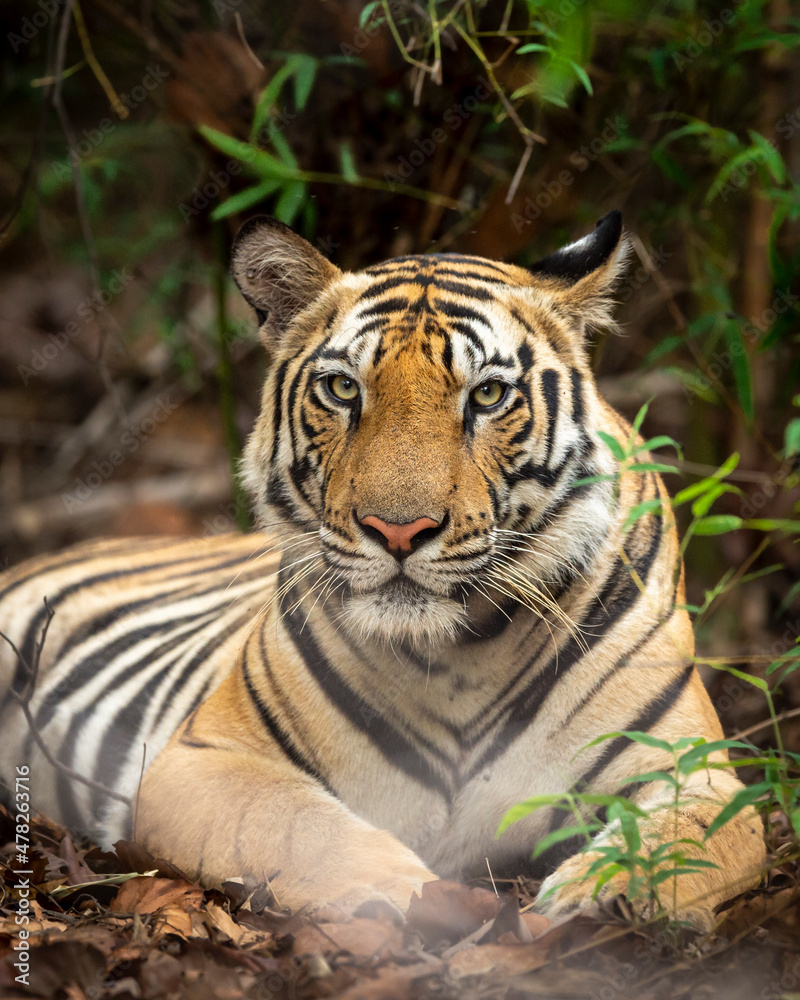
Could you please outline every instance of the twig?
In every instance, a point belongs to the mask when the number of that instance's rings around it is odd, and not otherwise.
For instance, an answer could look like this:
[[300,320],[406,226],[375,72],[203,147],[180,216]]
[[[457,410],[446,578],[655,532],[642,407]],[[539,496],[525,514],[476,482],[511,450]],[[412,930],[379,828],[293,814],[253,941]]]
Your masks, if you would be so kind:
[[[73,14],[80,41],[86,60],[104,91],[115,113],[123,120],[129,118],[129,111],[122,102],[109,79],[95,55],[78,0],[73,0]],[[60,79],[65,78],[63,72]]]
[[753,733],[766,728],[772,727],[774,723],[781,722],[795,717],[800,716],[800,707],[777,714],[774,719],[770,718],[762,721],[736,733],[729,737],[734,740],[739,740]]
[[499,898],[499,893],[491,869],[488,857],[485,858],[485,859],[489,873],[489,876],[494,890],[497,897]]
[[145,741],[143,747],[142,761],[139,779],[135,799],[132,835],[132,840],[136,842],[136,837],[140,796],[141,787],[145,770],[147,746]]
[[507,205],[513,201],[520,183],[533,151],[533,142],[526,138],[526,147],[520,160],[508,190],[505,201]]
[[49,626],[55,614],[45,597],[44,602],[47,616],[34,651],[32,664],[28,663],[12,640],[4,632],[0,631],[0,637],[7,642],[25,670],[27,677],[25,687],[21,693],[11,687],[10,692],[21,708],[35,742],[51,766],[73,779],[112,798],[121,802],[130,807],[131,800],[96,781],[86,777],[55,758],[45,743],[37,727],[30,708],[30,701],[35,689],[41,655]]
[[234,14],[234,18],[241,43],[247,53],[251,59],[261,70],[265,69],[264,65],[252,49],[247,40],[244,31],[241,15],[237,10]]

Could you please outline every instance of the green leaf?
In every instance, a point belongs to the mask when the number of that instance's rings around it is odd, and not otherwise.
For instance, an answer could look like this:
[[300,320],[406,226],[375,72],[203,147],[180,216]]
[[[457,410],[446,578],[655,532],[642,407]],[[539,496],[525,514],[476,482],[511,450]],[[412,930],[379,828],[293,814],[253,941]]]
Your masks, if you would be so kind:
[[287,141],[275,122],[270,120],[267,125],[267,133],[271,142],[281,161],[293,172],[298,172],[298,163]]
[[258,140],[278,101],[279,96],[285,82],[289,79],[293,72],[292,65],[287,62],[275,74],[265,86],[257,98],[252,121],[250,138],[254,143]]
[[671,773],[663,771],[651,771],[625,778],[621,783],[623,786],[629,784],[648,783],[660,781],[670,784],[674,787],[678,784],[677,780]]
[[596,899],[598,894],[605,884],[611,880],[615,875],[627,870],[618,864],[612,864],[599,875],[592,894],[592,899]]
[[768,782],[761,782],[752,786],[746,787],[736,793],[730,801],[714,819],[705,832],[704,839],[707,840],[721,827],[745,808],[755,802],[766,793],[772,790],[772,785]]
[[578,835],[585,835],[587,844],[591,843],[591,833],[595,832],[601,828],[601,824],[596,822],[590,823],[585,826],[571,825],[553,830],[536,843],[532,856],[534,859],[538,857],[553,845]]
[[726,337],[738,399],[748,420],[752,421],[754,417],[751,377],[749,359],[741,328],[738,322],[734,320],[726,323]]
[[216,221],[249,208],[261,201],[280,187],[280,182],[276,180],[266,180],[254,186],[245,189],[228,198],[211,212],[211,219]]
[[567,793],[534,796],[513,806],[506,812],[501,821],[495,836],[499,837],[512,824],[524,818],[540,808],[561,806],[569,807],[570,803],[574,803],[574,797]]
[[381,6],[381,0],[370,0],[361,11],[359,18],[359,27],[363,28],[366,24],[374,11]]
[[638,434],[640,430],[650,406],[652,400],[648,399],[639,409],[632,423],[632,431],[634,436]]
[[753,676],[742,671],[727,664],[720,664],[709,660],[705,662],[713,669],[721,670],[739,678],[747,683],[760,689],[765,693],[769,692],[769,687],[763,679]]
[[671,446],[679,450],[678,444],[671,437],[664,435],[660,435],[635,446],[630,452],[631,457],[644,451],[653,451],[661,447]]
[[229,156],[243,163],[248,172],[264,178],[269,177],[288,178],[292,173],[278,159],[248,143],[234,138],[209,126],[201,125],[197,129],[210,145]]
[[750,519],[743,521],[743,526],[753,530],[757,530],[765,532],[778,531],[788,534],[795,534],[800,533],[800,520],[796,521],[785,519]]
[[757,151],[751,147],[741,150],[727,160],[719,170],[708,190],[705,197],[705,205],[709,204],[730,184],[737,190],[744,190],[752,173],[744,169],[752,162]]
[[672,465],[652,462],[650,463],[635,463],[628,466],[628,470],[634,472],[646,472],[669,473],[679,474],[678,468]]
[[664,750],[668,753],[672,754],[672,745],[666,741],[652,736],[647,733],[639,731],[615,731],[599,736],[589,743],[585,745],[582,749],[587,749],[606,741],[623,736],[628,738],[634,742],[648,746]]
[[576,75],[589,95],[593,97],[593,88],[589,77],[584,68],[572,60],[568,60]]
[[52,899],[57,900],[83,890],[102,885],[120,885],[129,880],[139,877],[153,877],[157,874],[158,869],[142,873],[136,872],[105,876],[89,882],[68,885],[64,884],[56,887],[47,893]]
[[786,166],[780,153],[774,144],[768,139],[756,131],[748,129],[748,133],[754,145],[762,154],[765,162],[775,182],[781,185],[785,183],[787,175]]
[[304,110],[314,84],[319,64],[318,60],[310,55],[297,53],[293,55],[291,61],[294,78],[294,102],[298,111]]
[[274,210],[274,217],[287,225],[291,225],[301,209],[307,193],[307,185],[301,181],[290,181],[284,188]]
[[740,517],[733,515],[714,515],[702,518],[693,526],[693,534],[703,536],[724,534],[741,528],[745,522]]
[[351,147],[349,142],[342,142],[340,149],[340,167],[343,177],[349,182],[353,182],[358,180],[358,173],[355,164]]
[[527,54],[533,52],[548,52],[552,54],[552,50],[550,46],[539,43],[527,43],[516,50],[516,55]]
[[634,854],[639,851],[642,842],[636,817],[627,811],[620,808],[618,803],[609,809],[609,819],[612,823],[615,821],[619,823],[622,835],[629,853]]
[[786,426],[784,434],[784,454],[788,457],[800,453],[800,418],[793,418]]
[[688,774],[695,765],[717,751],[735,748],[753,750],[751,745],[740,741],[724,739],[702,743],[681,755],[678,760],[678,772]]
[[705,516],[715,501],[722,495],[729,491],[728,485],[713,479],[709,479],[702,481],[709,487],[692,505],[692,514],[698,518]]
[[662,501],[658,498],[652,498],[635,505],[630,509],[623,524],[623,532],[627,532],[641,517],[651,512],[660,512],[662,509]]
[[617,460],[624,461],[625,457],[626,457],[624,449],[621,443],[615,438],[609,434],[599,429],[597,433],[601,440],[605,443]]

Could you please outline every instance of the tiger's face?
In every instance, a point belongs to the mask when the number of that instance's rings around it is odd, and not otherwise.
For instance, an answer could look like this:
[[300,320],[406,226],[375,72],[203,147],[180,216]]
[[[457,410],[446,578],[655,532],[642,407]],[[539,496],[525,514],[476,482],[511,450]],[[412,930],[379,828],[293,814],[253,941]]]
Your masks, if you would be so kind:
[[515,600],[530,605],[590,562],[606,534],[613,506],[608,482],[580,483],[584,478],[613,472],[613,464],[593,433],[599,403],[584,351],[584,327],[608,321],[608,291],[617,272],[621,222],[614,212],[589,236],[527,270],[474,257],[427,255],[400,258],[351,274],[342,274],[297,235],[271,220],[254,220],[240,232],[234,254],[234,273],[246,297],[257,309],[271,357],[261,414],[245,455],[245,476],[265,528],[279,521],[304,530],[325,566],[324,581],[340,595],[344,623],[360,635],[424,648],[474,633],[482,613]]

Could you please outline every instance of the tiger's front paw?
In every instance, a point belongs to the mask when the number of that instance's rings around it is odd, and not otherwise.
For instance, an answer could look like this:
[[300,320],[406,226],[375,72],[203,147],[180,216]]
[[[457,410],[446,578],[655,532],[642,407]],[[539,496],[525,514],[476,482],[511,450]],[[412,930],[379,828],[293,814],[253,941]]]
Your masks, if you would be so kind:
[[375,911],[390,915],[395,923],[402,924],[414,893],[421,894],[423,883],[438,880],[435,875],[421,865],[419,871],[399,873],[389,878],[378,877],[372,882],[353,885],[331,901],[315,908],[314,913],[321,918],[338,922],[360,915],[374,915]]
[[714,910],[698,897],[703,895],[705,887],[690,875],[677,876],[677,886],[673,897],[673,880],[669,879],[662,883],[656,900],[648,890],[646,883],[639,882],[635,896],[630,893],[630,875],[626,872],[617,872],[595,893],[599,875],[587,873],[593,863],[602,856],[594,851],[569,857],[542,883],[536,907],[539,912],[552,918],[587,908],[597,902],[609,901],[617,896],[625,897],[630,910],[637,919],[644,920],[666,913],[672,918],[689,924],[699,931],[709,932],[715,924]]

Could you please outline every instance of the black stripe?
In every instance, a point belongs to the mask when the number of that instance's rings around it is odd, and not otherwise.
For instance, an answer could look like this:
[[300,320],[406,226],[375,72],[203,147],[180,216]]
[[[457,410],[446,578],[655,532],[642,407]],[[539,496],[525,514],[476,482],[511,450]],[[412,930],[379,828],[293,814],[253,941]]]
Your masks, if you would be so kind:
[[[472,778],[509,748],[520,735],[531,725],[544,702],[558,683],[563,683],[569,672],[621,617],[633,607],[640,595],[634,576],[618,556],[600,594],[593,599],[578,628],[581,635],[580,640],[572,633],[561,649],[552,654],[548,662],[499,714],[506,717],[501,731],[470,773]],[[645,527],[638,528],[653,517],[649,548],[640,556],[630,561],[640,580],[646,582],[661,543],[661,517],[650,515],[637,522],[638,533],[646,531]],[[495,721],[490,720],[470,740],[474,744],[495,725]],[[517,674],[521,677],[532,665],[538,655],[538,651]],[[488,714],[486,707],[481,714]]]
[[253,684],[247,661],[247,644],[245,644],[241,656],[241,667],[246,689],[251,700],[263,724],[288,759],[297,767],[324,787],[330,792],[330,788],[316,769],[306,760],[293,743],[286,732],[280,727],[277,721],[259,695]]
[[276,376],[276,381],[274,398],[273,403],[273,426],[272,428],[273,438],[270,461],[270,466],[274,467],[277,457],[279,445],[279,436],[281,428],[283,412],[283,389],[289,361],[285,360],[279,367]]
[[515,287],[513,282],[510,277],[505,275],[501,278],[489,273],[484,273],[477,270],[451,268],[437,264],[435,271],[435,277],[437,284],[442,277],[453,278],[457,279],[463,282],[477,282],[489,284],[490,286],[507,285]]
[[[450,803],[452,796],[451,789],[441,773],[437,771],[415,745],[343,680],[314,638],[312,629],[301,610],[299,595],[292,586],[283,596],[281,603],[285,626],[307,669],[331,703],[357,730],[365,735],[386,760],[423,785],[440,793]],[[415,733],[415,740],[443,765],[452,769],[452,764],[435,744]],[[286,581],[282,574],[279,580],[279,588],[283,591]],[[371,720],[378,718],[380,724],[371,726]]]
[[[694,665],[689,665],[670,681],[664,689],[652,699],[638,715],[625,728],[629,731],[650,731],[670,708],[676,703],[690,680],[694,669]],[[619,736],[607,742],[595,762],[581,777],[576,784],[583,788],[589,788],[602,771],[621,753],[634,742],[628,736]]]
[[548,368],[541,373],[541,384],[547,412],[547,437],[546,454],[544,465],[549,468],[552,457],[554,442],[555,428],[559,410],[559,397],[560,377],[558,371]]
[[161,704],[152,726],[153,731],[157,730],[160,725],[167,710],[171,708],[174,702],[179,696],[195,671],[202,667],[235,632],[245,626],[252,618],[252,611],[248,609],[238,616],[221,631],[216,632],[190,659],[168,690],[161,696]]
[[[47,595],[50,607],[57,613],[58,605],[73,594],[84,588],[91,589],[98,584],[121,580],[161,569],[167,569],[208,560],[208,553],[176,559],[125,567],[118,566],[114,569],[87,577],[65,587],[53,596]],[[0,716],[13,697],[12,690],[19,692],[23,689],[27,676],[26,664],[31,665],[39,638],[47,616],[47,611],[43,606],[32,616],[20,647],[21,657],[17,665],[11,688],[0,703]]]
[[[542,879],[556,869],[561,863],[581,850],[587,843],[585,835],[576,834],[564,840],[552,845],[536,858],[532,857],[531,853],[524,853],[506,860],[492,860],[492,873],[496,879],[515,879],[520,876],[537,880]],[[567,821],[573,818],[571,812],[566,817]]]
[[570,374],[572,389],[572,420],[578,426],[583,427],[585,412],[584,407],[582,383],[582,376],[576,368],[570,368]]
[[[48,725],[64,699],[74,694],[109,667],[112,662],[138,644],[156,636],[169,633],[179,627],[218,614],[218,608],[211,608],[182,617],[177,621],[172,619],[133,629],[96,649],[93,653],[77,663],[55,686],[48,694],[36,714],[36,724],[40,731]],[[111,682],[116,688],[141,668],[141,661],[130,664]],[[148,661],[161,652],[168,651],[177,641],[183,641],[187,633],[182,633],[168,641],[166,646],[147,653]],[[100,694],[99,699],[107,692],[107,688]]]
[[[496,300],[494,295],[490,291],[461,282],[446,280],[443,281],[434,279],[433,287],[435,291],[443,291],[452,294],[462,295],[472,300],[492,302]],[[440,305],[437,299],[437,305]]]
[[616,675],[618,671],[628,666],[630,662],[662,626],[666,625],[675,612],[673,590],[672,607],[668,614],[646,631],[633,647],[608,671],[597,680],[590,690],[559,724],[559,729],[567,726],[579,712],[583,710],[590,701],[594,700],[609,680]]
[[407,311],[418,305],[417,301],[411,301],[405,297],[395,297],[381,300],[361,310],[358,315],[359,322],[370,317],[386,317],[394,313]]
[[[79,645],[88,639],[95,637],[113,625],[118,624],[149,607],[160,603],[164,604],[196,599],[223,590],[223,585],[218,582],[202,589],[191,589],[190,583],[196,583],[195,578],[218,573],[225,569],[251,562],[250,556],[238,555],[222,562],[190,571],[170,579],[170,583],[178,580],[178,585],[146,598],[118,605],[99,615],[83,620],[75,630],[66,637],[61,647],[53,651],[53,659],[62,660]],[[249,571],[244,571],[235,578],[236,587],[263,577],[263,570],[254,563]]]
[[[133,539],[127,538],[81,545],[79,554],[71,556],[77,546],[57,556],[50,557],[45,562],[35,558],[29,561],[29,570],[16,578],[0,591],[0,605],[14,591],[37,577],[84,563],[90,563],[111,556],[122,550],[125,554],[147,552],[154,548],[164,547],[164,538],[146,539]],[[6,575],[5,571],[0,576]]]
[[[62,697],[75,691],[86,684],[138,641],[176,626],[173,620],[166,625],[151,626],[129,636],[123,636],[81,663],[77,670],[72,672],[59,683],[36,714],[36,725],[39,732],[43,731],[60,705]],[[58,760],[69,767],[73,766],[75,749],[79,735],[89,723],[99,704],[110,694],[142,670],[142,660],[138,659],[111,678],[108,682],[89,704],[72,714],[69,726],[61,742]],[[69,826],[83,826],[77,795],[77,783],[60,779],[56,791],[63,823]],[[123,707],[120,714],[128,718],[131,726],[139,725],[153,690],[175,662],[171,661],[161,668],[154,678],[150,678],[136,700]],[[151,662],[173,651],[194,634],[196,630],[172,636],[147,654],[147,661]],[[203,618],[213,620],[217,608],[181,620],[181,624]],[[115,775],[114,762],[105,761],[101,753],[95,769],[102,771],[109,763],[109,774]],[[26,753],[31,754],[33,746],[33,736],[29,735],[26,742]],[[94,800],[99,793],[93,789],[90,801]],[[79,675],[80,681],[76,683],[75,674]],[[102,782],[110,787],[109,782]]]

